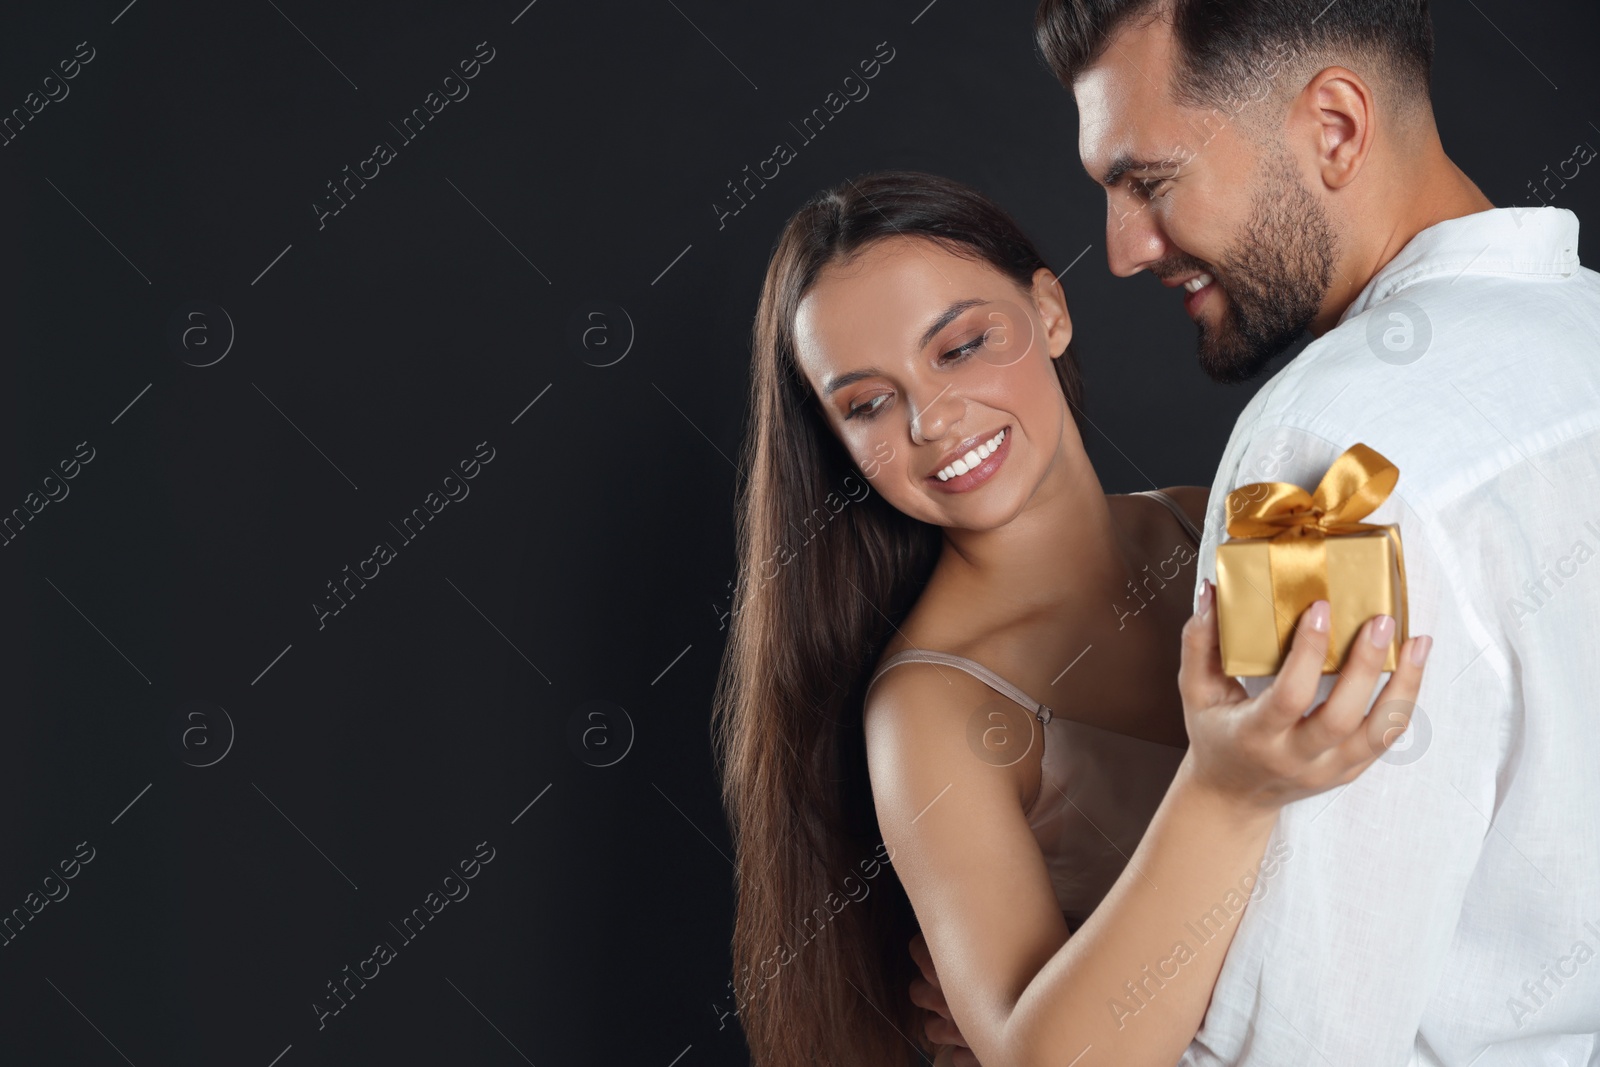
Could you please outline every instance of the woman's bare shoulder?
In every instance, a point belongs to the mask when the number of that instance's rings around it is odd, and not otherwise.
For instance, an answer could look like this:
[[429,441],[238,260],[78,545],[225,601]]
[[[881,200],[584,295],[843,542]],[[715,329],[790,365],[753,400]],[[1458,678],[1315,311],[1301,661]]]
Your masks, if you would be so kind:
[[1174,486],[1161,490],[1177,502],[1195,525],[1203,529],[1209,501],[1209,487],[1199,486]]
[[917,661],[896,665],[873,685],[863,710],[863,729],[874,790],[916,778],[936,767],[964,766],[966,773],[998,773],[1011,778],[1020,804],[1025,808],[1039,787],[1037,760],[1001,758],[1010,733],[1032,740],[1036,727],[1026,721],[1030,714],[971,674],[947,664]]
[[[982,701],[984,694],[993,694],[992,690],[977,678],[955,667],[935,662],[913,660],[900,663],[884,673],[872,686],[863,709],[864,721],[870,745],[875,722],[885,731],[898,735],[904,732],[927,733],[939,730],[942,724],[953,723],[962,708]],[[891,647],[879,662],[877,670],[894,652]]]

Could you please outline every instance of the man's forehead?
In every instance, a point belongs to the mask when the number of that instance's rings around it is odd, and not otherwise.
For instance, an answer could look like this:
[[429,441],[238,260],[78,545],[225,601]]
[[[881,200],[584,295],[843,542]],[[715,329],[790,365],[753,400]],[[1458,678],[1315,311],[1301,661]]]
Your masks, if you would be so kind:
[[1080,156],[1095,180],[1102,180],[1118,159],[1159,159],[1174,148],[1173,136],[1182,125],[1167,89],[1173,43],[1169,24],[1159,18],[1130,23],[1114,35],[1101,56],[1076,79],[1073,88],[1080,117]]

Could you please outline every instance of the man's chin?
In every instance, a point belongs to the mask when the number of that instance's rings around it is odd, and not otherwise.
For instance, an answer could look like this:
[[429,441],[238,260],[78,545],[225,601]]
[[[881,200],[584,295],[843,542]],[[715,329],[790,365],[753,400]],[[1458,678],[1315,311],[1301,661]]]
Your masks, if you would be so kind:
[[1255,340],[1247,338],[1230,322],[1214,325],[1201,320],[1198,324],[1197,358],[1202,371],[1218,384],[1240,384],[1256,378],[1272,360],[1289,349],[1294,339]]

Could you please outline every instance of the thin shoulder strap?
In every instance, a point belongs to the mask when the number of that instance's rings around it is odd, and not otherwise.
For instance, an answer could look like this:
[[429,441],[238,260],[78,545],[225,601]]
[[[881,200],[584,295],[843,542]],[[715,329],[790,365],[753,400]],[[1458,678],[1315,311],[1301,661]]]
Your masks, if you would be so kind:
[[1154,498],[1167,507],[1176,517],[1186,532],[1198,547],[1203,537],[1202,531],[1196,527],[1183,509],[1168,493],[1158,490],[1139,491],[1137,495],[1146,495]]
[[924,662],[948,665],[969,673],[1033,713],[1043,725],[1053,718],[1053,711],[1047,706],[1033,700],[1019,688],[988,668],[970,659],[949,653],[927,650],[907,649],[888,657],[868,684],[867,692],[886,671],[901,664],[911,662]]

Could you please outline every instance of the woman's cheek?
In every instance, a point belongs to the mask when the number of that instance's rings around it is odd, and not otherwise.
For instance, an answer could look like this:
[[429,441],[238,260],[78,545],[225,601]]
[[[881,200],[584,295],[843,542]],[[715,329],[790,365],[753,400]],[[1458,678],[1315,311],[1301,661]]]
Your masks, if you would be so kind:
[[887,439],[879,438],[871,442],[864,456],[858,460],[858,467],[869,480],[875,479],[880,472],[896,460],[897,452]]
[[1041,335],[1040,329],[1033,316],[1020,305],[1009,301],[1000,301],[996,309],[987,313],[988,330],[980,358],[974,361],[981,368],[1007,371],[1026,366],[1037,349],[1043,349],[1037,342]]

